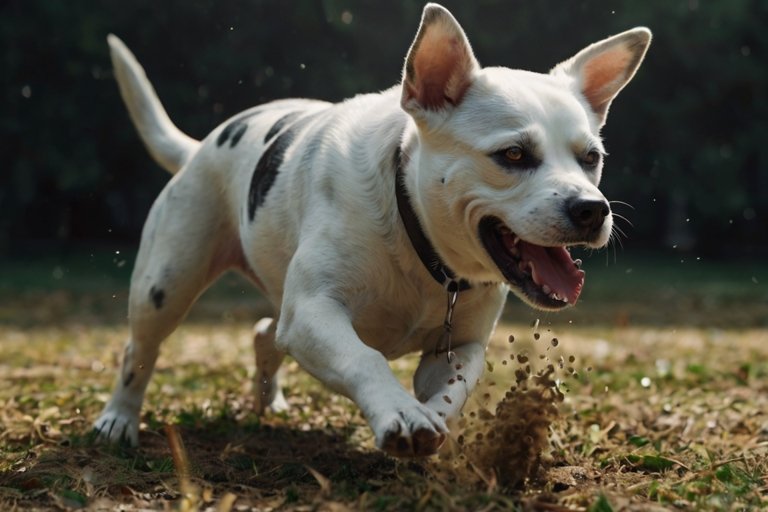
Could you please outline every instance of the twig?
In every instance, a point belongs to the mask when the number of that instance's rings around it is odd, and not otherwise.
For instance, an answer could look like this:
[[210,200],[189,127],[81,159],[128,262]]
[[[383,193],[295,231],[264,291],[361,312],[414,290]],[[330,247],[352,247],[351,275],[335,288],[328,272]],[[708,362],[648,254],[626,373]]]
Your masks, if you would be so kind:
[[176,471],[180,481],[186,481],[189,476],[189,464],[187,454],[182,440],[175,425],[167,424],[164,426],[167,437],[169,446]]

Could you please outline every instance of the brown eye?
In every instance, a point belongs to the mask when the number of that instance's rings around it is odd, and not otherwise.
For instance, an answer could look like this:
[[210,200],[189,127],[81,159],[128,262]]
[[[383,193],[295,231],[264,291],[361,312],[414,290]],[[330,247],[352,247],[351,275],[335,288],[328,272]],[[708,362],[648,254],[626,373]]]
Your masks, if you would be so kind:
[[587,166],[592,167],[597,166],[600,161],[600,157],[601,157],[600,153],[596,150],[591,150],[584,156],[583,160],[583,164]]
[[509,148],[505,150],[505,158],[512,162],[520,162],[523,158],[523,150],[519,147],[515,146]]
[[506,148],[500,149],[494,152],[489,155],[497,164],[506,170],[515,172],[520,171],[530,171],[534,170],[540,166],[541,160],[537,158],[532,150],[519,146],[511,146]]

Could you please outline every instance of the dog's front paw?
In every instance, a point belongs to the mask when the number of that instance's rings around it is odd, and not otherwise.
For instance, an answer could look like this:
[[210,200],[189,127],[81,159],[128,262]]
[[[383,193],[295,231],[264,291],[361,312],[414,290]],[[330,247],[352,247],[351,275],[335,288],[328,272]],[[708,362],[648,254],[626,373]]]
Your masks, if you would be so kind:
[[127,444],[131,446],[138,446],[138,418],[130,414],[122,413],[118,410],[105,410],[94,424],[93,433],[94,439],[98,442],[102,442],[120,444]]
[[401,409],[386,422],[382,434],[377,433],[377,444],[379,448],[396,457],[414,457],[434,455],[445,441],[448,430],[444,420],[433,411],[421,405]]

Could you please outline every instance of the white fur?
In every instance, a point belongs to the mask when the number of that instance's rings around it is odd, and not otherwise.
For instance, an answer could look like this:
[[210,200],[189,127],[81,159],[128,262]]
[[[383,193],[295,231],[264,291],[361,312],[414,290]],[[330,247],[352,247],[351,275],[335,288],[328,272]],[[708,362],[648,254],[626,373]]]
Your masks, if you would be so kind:
[[[376,436],[378,446],[397,456],[434,454],[447,432],[446,419],[456,417],[483,371],[485,347],[502,309],[509,288],[478,238],[478,221],[485,215],[495,215],[524,240],[541,245],[584,243],[596,247],[606,244],[612,227],[609,215],[596,239],[574,240],[561,203],[565,197],[603,198],[597,187],[601,170],[586,174],[573,155],[589,145],[602,150],[598,131],[602,121],[574,86],[579,64],[549,76],[501,68],[479,68],[459,26],[443,7],[427,5],[422,25],[409,57],[418,66],[404,73],[411,92],[404,94],[399,86],[382,93],[358,96],[337,105],[311,100],[285,100],[258,107],[238,145],[217,144],[230,119],[201,142],[190,140],[170,123],[138,63],[114,35],[109,40],[121,91],[139,131],[156,160],[171,172],[181,167],[154,203],[146,223],[132,279],[129,312],[131,331],[115,393],[95,425],[104,439],[137,442],[139,410],[162,340],[174,330],[199,294],[224,271],[234,269],[251,278],[274,304],[275,320],[263,319],[255,328],[258,409],[287,407],[275,373],[287,353],[327,386],[351,398],[361,408]],[[396,204],[393,156],[398,146],[404,147],[406,188],[423,229],[444,262],[474,286],[459,294],[453,328],[454,362],[433,355],[446,311],[446,292],[423,267],[403,227]],[[265,134],[280,117],[297,108],[314,117],[300,128],[286,151],[275,182],[251,222],[246,211],[254,167],[273,140],[264,143]],[[487,154],[518,143],[521,132],[534,139],[543,156],[541,167],[534,172],[514,173],[499,167]],[[415,398],[392,375],[386,361],[414,351],[424,352],[414,380]],[[444,97],[422,76],[434,69],[445,69],[446,104],[434,106],[434,99]],[[448,55],[428,54],[441,48],[444,37],[459,45],[460,52]]]

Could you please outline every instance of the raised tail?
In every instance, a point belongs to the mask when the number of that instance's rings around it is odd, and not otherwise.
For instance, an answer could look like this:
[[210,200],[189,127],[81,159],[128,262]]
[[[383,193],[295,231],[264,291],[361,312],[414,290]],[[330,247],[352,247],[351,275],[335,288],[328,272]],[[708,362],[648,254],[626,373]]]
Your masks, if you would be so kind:
[[123,99],[132,120],[138,131],[140,136],[151,155],[161,166],[172,174],[177,172],[199,148],[200,142],[188,136],[173,124],[159,100],[142,67],[131,52],[119,38],[111,34],[107,38],[117,82]]

